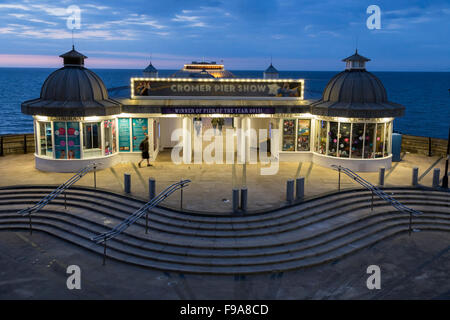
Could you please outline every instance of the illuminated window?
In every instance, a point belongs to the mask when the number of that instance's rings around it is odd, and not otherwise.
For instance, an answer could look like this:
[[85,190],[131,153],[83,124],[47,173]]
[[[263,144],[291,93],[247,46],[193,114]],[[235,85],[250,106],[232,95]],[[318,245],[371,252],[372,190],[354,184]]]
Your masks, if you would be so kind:
[[83,146],[84,158],[90,158],[95,157],[102,156],[101,143],[101,126],[100,128],[101,123],[83,123]]
[[49,122],[39,122],[40,144],[40,155],[49,157],[53,157],[52,133],[51,124],[50,122]]
[[310,151],[310,130],[311,120],[307,119],[306,120],[300,119],[298,121],[298,125],[297,146],[297,151]]
[[328,135],[329,142],[328,143],[328,155],[331,156],[337,156],[338,139],[338,135],[339,123],[337,122],[330,122],[330,125]]
[[364,128],[365,124],[363,123],[353,123],[352,128],[352,141],[351,158],[362,158],[363,149],[364,135]]
[[349,158],[350,156],[350,143],[351,127],[351,123],[340,123],[339,142],[339,157],[345,158]]
[[374,141],[376,126],[377,125],[373,123],[370,123],[366,124],[365,132],[364,149],[364,158],[374,158]]
[[286,119],[284,120],[283,121],[283,143],[282,150],[285,151],[295,151],[295,132],[296,128],[295,124],[295,120],[291,119]]

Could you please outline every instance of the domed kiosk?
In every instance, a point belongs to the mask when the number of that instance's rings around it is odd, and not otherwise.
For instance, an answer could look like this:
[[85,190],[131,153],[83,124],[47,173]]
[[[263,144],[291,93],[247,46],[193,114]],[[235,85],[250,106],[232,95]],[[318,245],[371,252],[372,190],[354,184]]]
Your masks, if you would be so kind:
[[64,66],[49,75],[42,86],[40,98],[24,102],[21,107],[23,113],[34,116],[35,135],[38,141],[36,151],[36,168],[46,171],[67,172],[76,171],[93,162],[99,163],[99,168],[111,165],[113,156],[117,154],[115,121],[112,116],[121,112],[121,104],[109,98],[107,90],[103,82],[95,73],[84,67],[84,61],[87,57],[76,51],[73,46],[72,50],[60,56],[64,62]]
[[316,116],[314,154],[315,162],[322,165],[339,164],[360,171],[375,171],[379,167],[391,168],[391,138],[394,117],[402,116],[404,112],[404,106],[388,101],[387,94],[382,82],[374,75],[366,70],[365,65],[370,59],[361,56],[356,49],[355,54],[342,60],[346,63],[346,70],[336,75],[330,80],[325,88],[321,99],[311,104],[311,113]]

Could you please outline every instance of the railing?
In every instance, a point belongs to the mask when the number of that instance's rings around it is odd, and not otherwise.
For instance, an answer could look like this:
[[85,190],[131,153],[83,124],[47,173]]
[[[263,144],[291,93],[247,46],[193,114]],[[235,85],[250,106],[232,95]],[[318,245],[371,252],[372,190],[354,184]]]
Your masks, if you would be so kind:
[[[19,211],[18,214],[25,215],[29,215],[31,219],[31,214],[37,212],[58,196],[71,186],[78,181],[85,175],[92,170],[94,170],[94,185],[96,188],[96,168],[100,164],[92,163],[78,172],[72,177],[68,180],[59,186],[49,194],[43,198],[37,203],[33,206]],[[66,208],[66,195],[64,192],[65,204]],[[30,222],[30,231],[31,229],[31,221]]]
[[188,185],[192,180],[182,180],[178,182],[171,185],[164,190],[157,196],[137,210],[126,219],[109,231],[103,233],[98,235],[90,239],[98,244],[103,243],[104,245],[104,249],[103,264],[105,264],[106,252],[106,242],[111,239],[117,236],[138,220],[145,214],[146,216],[146,233],[148,233],[148,212],[157,205],[163,201],[169,196],[179,189],[182,193],[182,189]]
[[422,212],[408,207],[404,205],[394,198],[390,196],[383,191],[366,180],[357,174],[353,171],[347,168],[341,166],[335,165],[330,166],[339,171],[339,186],[340,184],[340,173],[341,171],[348,176],[358,183],[372,192],[371,210],[373,210],[373,206],[374,194],[389,203],[400,212],[406,213],[410,215],[409,226],[409,230],[411,234],[412,228],[412,215],[422,215]]

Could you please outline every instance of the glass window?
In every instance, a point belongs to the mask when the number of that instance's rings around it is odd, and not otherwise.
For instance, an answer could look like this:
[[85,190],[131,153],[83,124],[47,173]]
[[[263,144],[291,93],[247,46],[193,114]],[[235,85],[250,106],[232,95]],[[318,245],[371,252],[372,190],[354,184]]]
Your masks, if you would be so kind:
[[390,134],[391,130],[391,122],[387,122],[389,123],[386,123],[385,143],[384,151],[384,155],[385,157],[389,155],[390,149],[391,138]]
[[378,123],[376,126],[376,132],[375,151],[375,157],[378,158],[383,157],[384,155],[384,148],[385,124],[383,123]]
[[329,143],[328,146],[328,155],[331,156],[337,156],[338,136],[338,129],[339,125],[338,122],[330,122],[330,128],[328,134]]
[[118,119],[119,141],[119,152],[129,152],[131,151],[130,132],[130,119],[128,118],[120,118]]
[[295,151],[295,120],[291,120],[285,119],[287,120],[283,120],[283,146],[282,150],[285,151]]
[[373,123],[370,123],[366,124],[365,132],[364,149],[364,158],[373,158],[374,156],[374,144],[373,146],[374,141],[376,125]]
[[68,159],[79,159],[81,158],[80,149],[80,137],[79,122],[68,122],[66,123],[67,127],[67,151]]
[[105,143],[104,147],[105,155],[110,155],[116,152],[117,148],[116,143],[116,135],[115,120],[108,120],[104,121],[104,127]]
[[327,136],[327,121],[319,120],[318,119],[317,126],[318,136],[317,143],[318,149],[317,147],[317,152],[321,154],[326,154]]
[[66,123],[64,122],[54,122],[54,126],[55,156],[56,159],[67,159],[67,149],[66,144],[67,146]]
[[90,158],[95,157],[102,156],[101,143],[101,130],[100,123],[83,123],[83,146],[84,158]]
[[350,155],[350,139],[351,127],[351,123],[340,123],[339,144],[339,157],[348,158]]
[[311,120],[303,120],[299,119],[298,122],[298,126],[297,147],[297,151],[310,151],[310,128]]
[[146,118],[133,118],[132,121],[132,136],[133,142],[132,140],[133,151],[136,152],[140,152],[139,148],[140,144],[145,138],[149,133],[148,128],[148,119]]
[[53,157],[52,135],[51,128],[51,123],[49,122],[39,122],[40,140],[40,155],[44,156]]
[[364,123],[353,123],[352,128],[352,145],[351,158],[362,158],[363,147],[364,135]]

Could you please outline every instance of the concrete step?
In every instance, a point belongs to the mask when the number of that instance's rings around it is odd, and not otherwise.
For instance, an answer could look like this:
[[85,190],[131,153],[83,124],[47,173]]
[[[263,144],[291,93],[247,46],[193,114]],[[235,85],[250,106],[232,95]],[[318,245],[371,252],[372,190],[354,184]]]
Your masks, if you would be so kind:
[[[352,203],[345,206],[340,206],[332,211],[316,212],[307,216],[302,214],[292,218],[280,225],[277,221],[265,221],[254,226],[253,223],[241,224],[237,228],[232,222],[226,230],[220,225],[211,223],[205,224],[195,223],[188,225],[181,225],[174,223],[169,219],[162,219],[149,213],[149,230],[154,231],[165,232],[180,235],[211,237],[251,237],[268,235],[295,230],[303,227],[321,222],[330,225],[334,225],[350,221],[372,213],[370,210],[370,205],[362,199],[362,204],[358,203]],[[131,212],[123,212],[111,206],[93,203],[87,204],[85,199],[69,198],[67,203],[72,213],[77,214],[81,217],[90,214],[90,218],[108,226],[112,227],[116,225],[131,214]],[[433,199],[429,196],[422,196],[409,200],[401,199],[405,205],[415,206],[423,204],[427,204],[431,207],[435,207],[450,208],[449,203],[440,201]],[[0,208],[5,205],[9,208],[14,205],[19,210],[28,205],[34,204],[34,199],[27,201],[20,196],[18,201],[15,196],[7,199],[0,199]],[[374,210],[383,210],[390,208],[390,204],[380,199],[374,202]],[[64,207],[64,200],[58,199],[50,203],[47,207]],[[145,227],[144,218],[133,226]]]
[[[209,248],[208,252],[203,251],[189,245],[189,242],[185,242],[185,248],[189,249],[184,251],[182,246],[175,251],[171,253],[172,249],[169,245],[162,251],[163,242],[155,247],[153,243],[146,245],[150,242],[142,238],[140,240],[132,239],[130,235],[126,234],[119,236],[113,243],[118,242],[141,249],[178,254],[189,255],[206,256],[211,255],[211,251],[221,258],[233,255],[243,256],[277,254],[305,250],[311,250],[311,248],[318,247],[332,243],[335,244],[344,239],[358,235],[365,235],[372,228],[376,228],[385,223],[385,225],[409,220],[407,216],[400,216],[394,212],[390,214],[380,214],[376,216],[370,217],[370,221],[365,221],[359,222],[359,225],[353,224],[333,230],[326,230],[306,238],[290,243],[286,242],[278,243],[272,243],[272,247],[266,248],[261,246],[253,249],[247,249],[240,247],[234,248],[237,252],[228,251],[224,253],[222,248],[217,247]],[[102,226],[95,226],[78,219],[72,219],[66,215],[59,215],[54,213],[44,214],[32,218],[34,223],[45,223],[50,222],[56,226],[63,225],[63,229],[67,231],[74,232],[79,229],[83,229],[83,236],[88,235],[88,239],[94,233],[99,231]],[[434,222],[439,221],[443,224],[449,222],[449,217],[444,214],[435,214],[422,218],[415,218],[413,223],[424,222]],[[28,224],[28,218],[24,217],[17,218],[15,214],[6,214],[2,213],[0,216],[0,223],[11,223],[11,221],[23,221]],[[282,248],[274,248],[275,244]],[[130,248],[130,253],[134,249]]]
[[[337,201],[333,201],[325,208],[322,203],[317,203],[311,208],[303,208],[299,205],[297,209],[292,213],[280,214],[284,209],[271,214],[260,215],[248,218],[246,217],[230,217],[225,220],[214,217],[205,218],[201,221],[193,219],[187,213],[182,220],[167,214],[160,215],[157,211],[153,210],[150,216],[151,221],[180,228],[192,228],[198,230],[207,229],[213,229],[217,231],[223,230],[224,231],[230,230],[267,228],[271,226],[281,226],[296,220],[305,218],[308,215],[316,215],[327,210],[331,204],[333,209],[346,207],[350,202],[355,202],[353,197],[349,199],[347,197]],[[95,206],[99,204],[106,209],[114,211],[120,209],[118,213],[124,218],[133,212],[138,207],[133,207],[111,203],[103,199],[99,199],[90,195],[76,195],[68,194],[66,198],[70,201],[80,200]],[[411,199],[418,196],[422,198],[426,197],[431,201],[435,202],[440,201],[442,205],[448,205],[449,201],[447,197],[442,198],[433,194],[429,195],[425,195],[421,192],[416,195],[409,194],[405,195],[398,195],[397,198],[400,201]],[[8,199],[24,200],[28,198],[22,195],[9,196],[0,194],[0,201],[8,201]],[[370,202],[371,196],[367,195],[358,197],[358,202]],[[37,201],[40,199],[37,193],[30,201]],[[379,203],[382,199],[375,199],[375,204]],[[28,202],[28,205],[33,204]],[[64,199],[62,197],[57,199]],[[446,203],[441,201],[448,201]],[[301,216],[299,214],[300,210]]]
[[[336,250],[328,252],[322,255],[315,255],[299,260],[294,259],[273,264],[253,265],[235,265],[231,266],[213,265],[190,265],[178,262],[171,263],[133,256],[124,253],[109,247],[107,252],[108,258],[118,260],[123,262],[166,271],[191,273],[214,274],[247,274],[277,271],[284,271],[312,266],[332,261],[340,258],[374,244],[382,240],[406,231],[404,226],[399,225],[390,229],[383,230],[375,236],[357,240],[353,243],[350,243]],[[36,229],[53,235],[72,243],[98,253],[102,254],[103,246],[94,246],[90,243],[82,238],[62,233],[58,234],[54,231],[42,226],[36,226]],[[429,230],[450,231],[450,226],[442,226],[435,224],[418,224],[414,225],[422,230]],[[8,226],[7,230],[22,230],[26,229],[26,225],[13,223]],[[4,225],[0,225],[0,230],[5,230]]]

